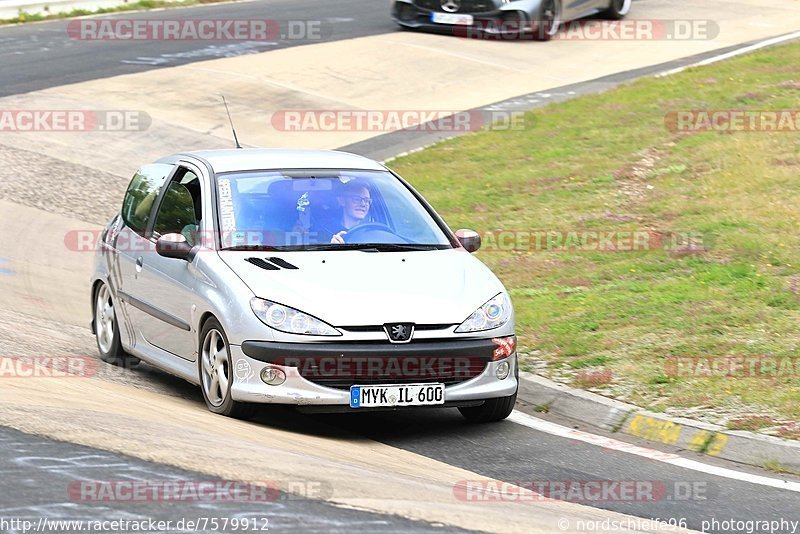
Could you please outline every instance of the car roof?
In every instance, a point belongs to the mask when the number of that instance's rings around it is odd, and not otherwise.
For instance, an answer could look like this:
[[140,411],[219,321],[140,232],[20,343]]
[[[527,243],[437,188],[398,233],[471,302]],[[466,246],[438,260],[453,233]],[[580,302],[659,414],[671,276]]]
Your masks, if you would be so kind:
[[344,152],[323,150],[277,149],[247,148],[241,149],[202,150],[178,154],[160,161],[173,163],[178,158],[188,156],[205,160],[216,173],[276,169],[348,169],[371,170],[386,170],[382,165],[370,159],[357,155]]

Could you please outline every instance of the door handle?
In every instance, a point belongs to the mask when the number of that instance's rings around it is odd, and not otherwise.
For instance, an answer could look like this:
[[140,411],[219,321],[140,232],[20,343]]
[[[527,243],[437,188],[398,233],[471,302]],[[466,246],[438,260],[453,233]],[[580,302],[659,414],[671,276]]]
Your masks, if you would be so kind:
[[136,269],[137,273],[141,272],[143,267],[143,259],[142,257],[138,257],[136,260],[135,265],[136,263]]

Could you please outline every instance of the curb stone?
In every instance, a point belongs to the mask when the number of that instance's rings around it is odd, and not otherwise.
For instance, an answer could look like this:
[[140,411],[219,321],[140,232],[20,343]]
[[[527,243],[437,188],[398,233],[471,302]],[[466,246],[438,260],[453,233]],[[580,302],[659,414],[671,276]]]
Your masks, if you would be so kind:
[[586,391],[574,389],[531,373],[520,371],[519,399],[541,410],[605,430],[680,448],[727,460],[763,468],[766,462],[774,462],[795,471],[800,471],[800,443],[775,437],[743,431],[733,431],[717,425],[650,412],[639,407]]

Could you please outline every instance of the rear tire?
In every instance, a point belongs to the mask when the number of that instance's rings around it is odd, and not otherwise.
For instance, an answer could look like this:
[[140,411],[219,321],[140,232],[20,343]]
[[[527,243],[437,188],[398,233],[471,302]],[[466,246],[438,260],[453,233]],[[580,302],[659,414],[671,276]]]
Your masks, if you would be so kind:
[[234,376],[227,336],[219,322],[213,316],[205,322],[200,337],[201,344],[198,354],[198,371],[204,399],[209,410],[216,414],[239,419],[251,419],[255,414],[258,408],[250,403],[243,403],[232,400],[231,389]]
[[462,415],[471,423],[482,423],[497,422],[506,419],[512,412],[516,402],[517,392],[510,396],[490,399],[487,399],[481,406],[458,408]]
[[125,368],[131,368],[136,366],[140,363],[139,359],[125,352],[121,344],[121,340],[114,302],[109,285],[103,282],[97,288],[94,298],[93,319],[93,325],[100,359],[109,364]]
[[621,20],[630,12],[632,0],[612,0],[610,7],[602,13],[602,16],[607,19],[614,20]]

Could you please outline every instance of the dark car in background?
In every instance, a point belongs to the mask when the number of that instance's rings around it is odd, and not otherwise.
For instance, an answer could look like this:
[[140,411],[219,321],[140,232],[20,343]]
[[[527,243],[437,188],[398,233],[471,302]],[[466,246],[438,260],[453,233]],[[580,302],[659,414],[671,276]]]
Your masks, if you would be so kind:
[[624,18],[630,12],[632,0],[395,0],[392,7],[392,17],[396,23],[405,28],[424,29],[466,37],[484,38],[493,36],[502,37],[530,38],[540,40],[549,40],[555,36],[563,23],[594,15],[617,20]]

